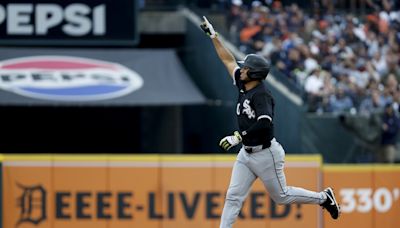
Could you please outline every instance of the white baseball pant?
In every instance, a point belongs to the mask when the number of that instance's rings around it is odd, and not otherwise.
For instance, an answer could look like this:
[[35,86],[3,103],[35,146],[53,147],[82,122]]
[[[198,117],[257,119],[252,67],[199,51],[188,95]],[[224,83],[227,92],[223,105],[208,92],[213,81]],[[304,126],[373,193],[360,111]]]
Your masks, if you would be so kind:
[[270,197],[278,204],[290,204],[294,203],[309,204],[321,204],[326,200],[326,196],[324,192],[316,192],[296,187],[286,186],[286,180],[284,172],[285,153],[283,148],[274,138],[271,142],[271,146],[258,152],[249,154],[242,147],[237,157],[237,159],[233,167],[230,183],[227,193],[221,219],[220,228],[231,228],[237,217],[244,201],[248,194],[253,183],[257,177],[260,178],[268,192]]

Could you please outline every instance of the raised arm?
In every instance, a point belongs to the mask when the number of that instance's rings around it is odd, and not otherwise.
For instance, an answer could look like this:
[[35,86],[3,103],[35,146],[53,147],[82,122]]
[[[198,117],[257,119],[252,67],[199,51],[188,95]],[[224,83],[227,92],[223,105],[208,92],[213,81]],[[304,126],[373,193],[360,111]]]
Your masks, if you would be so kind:
[[204,20],[200,26],[207,35],[209,35],[212,41],[216,51],[219,57],[227,69],[232,78],[233,77],[234,77],[233,73],[235,68],[238,67],[236,60],[231,52],[224,46],[222,42],[218,36],[218,34],[214,29],[210,22],[208,21],[206,17],[202,16]]

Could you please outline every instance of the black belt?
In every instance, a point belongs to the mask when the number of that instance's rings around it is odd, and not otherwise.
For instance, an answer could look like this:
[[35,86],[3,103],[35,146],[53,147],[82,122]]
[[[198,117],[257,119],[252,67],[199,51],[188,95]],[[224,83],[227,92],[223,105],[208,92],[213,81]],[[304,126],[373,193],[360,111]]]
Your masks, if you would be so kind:
[[258,152],[262,150],[270,147],[271,146],[271,142],[269,142],[262,145],[254,146],[244,146],[245,151],[250,154],[253,153]]

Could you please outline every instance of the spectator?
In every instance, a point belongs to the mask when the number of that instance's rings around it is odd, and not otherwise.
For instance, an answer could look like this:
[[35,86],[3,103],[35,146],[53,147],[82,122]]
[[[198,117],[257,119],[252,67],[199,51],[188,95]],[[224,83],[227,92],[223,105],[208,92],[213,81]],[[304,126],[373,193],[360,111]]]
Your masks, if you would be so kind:
[[387,75],[391,75],[392,74],[396,79],[398,82],[400,79],[400,59],[399,57],[400,53],[398,52],[396,53],[392,51],[389,51],[386,56],[387,66]]
[[253,39],[253,37],[257,35],[257,33],[261,31],[262,27],[256,23],[256,19],[251,17],[246,20],[246,24],[244,28],[241,30],[240,35],[240,42],[243,46],[240,48],[246,52],[254,52],[253,45],[254,43],[252,39]]
[[349,46],[348,47],[346,41],[344,38],[340,38],[337,45],[333,46],[331,50],[332,53],[336,55],[336,57],[343,59],[346,59],[354,56],[354,54],[352,50]]
[[362,101],[360,105],[359,112],[362,115],[369,116],[373,113],[383,112],[382,111],[382,110],[384,106],[384,101],[382,97],[381,98],[380,93],[377,89],[373,89],[375,90],[372,90],[370,96],[369,96]]
[[386,77],[385,87],[388,91],[391,94],[389,95],[393,95],[398,89],[398,81],[395,76],[394,74],[389,74],[387,78]]
[[230,10],[227,17],[227,25],[230,37],[230,39],[234,44],[239,45],[240,38],[238,34],[239,34],[239,31],[243,25],[242,24],[242,17],[241,19],[243,12],[242,7],[243,3],[242,0],[233,0],[231,6],[230,5]]
[[395,162],[396,154],[396,143],[398,134],[400,127],[400,120],[393,108],[392,103],[387,103],[382,117],[382,126],[381,145],[381,149],[377,157],[377,162],[393,163]]
[[322,93],[324,82],[320,72],[320,68],[316,68],[306,80],[305,83],[305,92],[306,90],[308,96],[309,110],[310,112],[314,112],[317,111],[319,103],[322,101]]
[[348,111],[353,108],[353,102],[351,98],[345,93],[344,87],[340,86],[336,89],[336,93],[330,96],[330,104],[332,112],[337,113],[342,113]]

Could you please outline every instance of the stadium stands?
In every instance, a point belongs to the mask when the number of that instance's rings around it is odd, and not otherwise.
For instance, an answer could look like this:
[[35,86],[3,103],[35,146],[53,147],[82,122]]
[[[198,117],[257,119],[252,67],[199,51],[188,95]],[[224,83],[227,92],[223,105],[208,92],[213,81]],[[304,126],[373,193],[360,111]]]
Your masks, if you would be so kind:
[[236,0],[231,3],[228,21],[231,40],[237,44],[244,53],[259,53],[270,59],[274,65],[292,81],[306,92],[305,98],[308,103],[310,112],[329,112],[340,113],[350,111],[374,111],[376,107],[367,108],[361,104],[369,101],[373,93],[378,93],[380,98],[374,105],[381,108],[388,102],[393,102],[396,109],[400,100],[398,85],[400,78],[400,13],[398,3],[388,1],[380,6],[367,1],[368,12],[358,15],[337,11],[333,7],[325,11],[300,8],[297,4],[284,5],[281,1],[244,1]]

